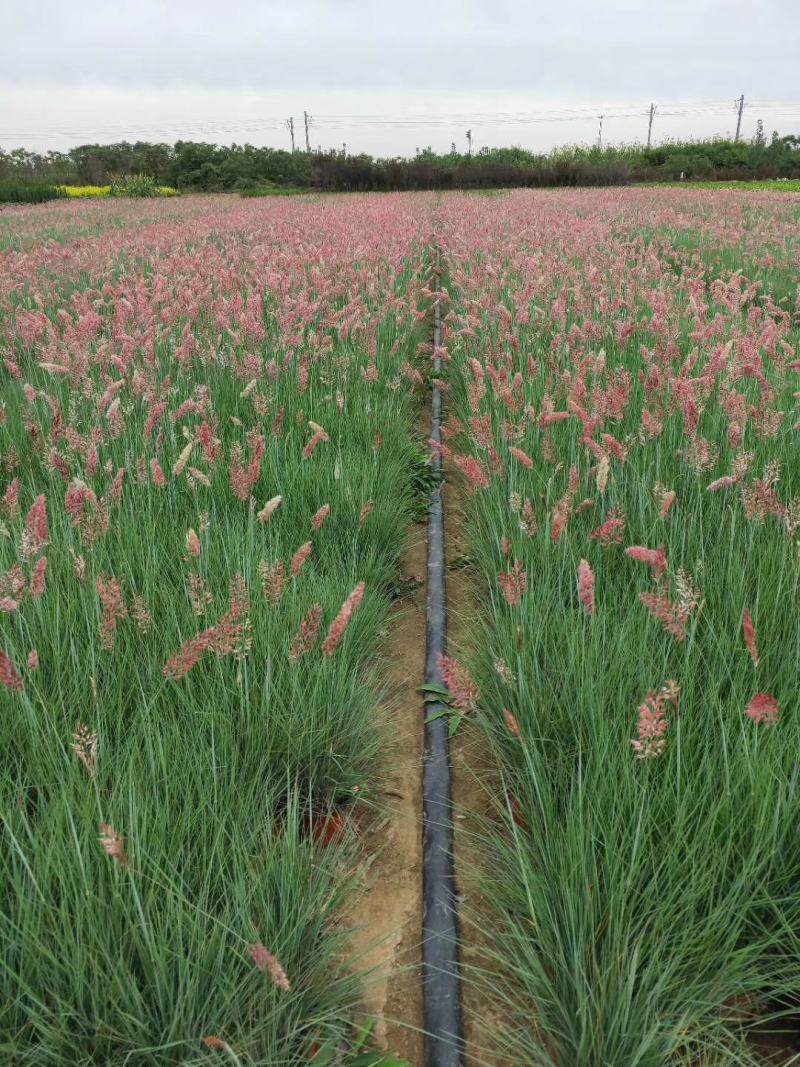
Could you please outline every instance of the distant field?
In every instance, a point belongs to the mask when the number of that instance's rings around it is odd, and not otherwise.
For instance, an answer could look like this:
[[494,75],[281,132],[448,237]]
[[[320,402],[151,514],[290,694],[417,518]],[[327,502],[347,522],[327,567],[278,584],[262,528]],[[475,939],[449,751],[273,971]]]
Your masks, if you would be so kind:
[[710,189],[769,190],[785,192],[800,192],[800,180],[796,179],[784,180],[786,181],[770,180],[738,181],[676,181],[665,183],[643,183],[640,187],[651,188],[660,184],[674,187],[692,189]]

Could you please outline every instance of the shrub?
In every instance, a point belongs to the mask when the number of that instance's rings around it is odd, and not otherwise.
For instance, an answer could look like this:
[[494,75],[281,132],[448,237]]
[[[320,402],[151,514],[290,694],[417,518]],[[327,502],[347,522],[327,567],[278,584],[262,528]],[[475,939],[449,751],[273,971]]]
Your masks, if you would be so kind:
[[113,179],[110,188],[110,195],[117,197],[151,198],[159,195],[159,188],[153,176],[142,174],[137,174]]
[[43,182],[27,181],[15,179],[9,180],[0,180],[0,203],[39,203],[62,197],[64,193],[56,186]]
[[150,196],[169,197],[177,195],[177,190],[169,186],[157,186],[154,193],[136,191],[139,185],[138,180],[128,178],[118,180],[112,189],[112,185],[104,185],[58,186],[63,194],[70,198],[98,198],[110,196]]
[[88,185],[84,186],[59,186],[60,190],[69,198],[96,198],[109,196],[110,190],[110,186],[107,185],[103,186]]

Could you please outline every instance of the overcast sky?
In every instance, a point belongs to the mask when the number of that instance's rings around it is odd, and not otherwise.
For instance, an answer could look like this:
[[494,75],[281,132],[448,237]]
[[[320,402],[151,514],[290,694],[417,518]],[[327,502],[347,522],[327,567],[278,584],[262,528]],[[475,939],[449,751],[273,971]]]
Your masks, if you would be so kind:
[[474,146],[516,144],[539,149],[597,139],[602,112],[604,141],[646,139],[648,105],[655,102],[654,139],[733,132],[736,121],[733,98],[745,93],[743,135],[750,137],[760,116],[767,131],[800,132],[800,0],[567,0],[543,3],[538,0],[249,0],[103,0],[92,5],[65,0],[0,0],[0,147],[63,148],[86,141],[198,139],[289,146],[285,117],[294,116],[298,146],[304,143],[303,110],[311,113],[310,144],[383,154],[408,153],[429,144],[438,150],[466,146],[466,129],[473,129]]

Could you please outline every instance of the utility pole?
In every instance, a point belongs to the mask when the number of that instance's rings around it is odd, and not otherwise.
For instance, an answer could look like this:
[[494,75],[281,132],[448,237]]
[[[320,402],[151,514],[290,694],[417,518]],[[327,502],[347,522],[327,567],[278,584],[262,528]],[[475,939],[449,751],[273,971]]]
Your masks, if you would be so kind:
[[656,108],[654,104],[651,103],[649,111],[649,120],[648,127],[647,144],[647,148],[651,148],[651,140],[653,120]]
[[285,124],[290,133],[291,141],[291,149],[294,154],[295,150],[295,142],[294,121],[292,116],[286,120]]
[[304,118],[305,135],[306,151],[310,153],[309,127],[311,120],[311,116],[304,110],[303,114]]
[[736,133],[734,139],[737,143],[740,137],[741,123],[744,104],[744,95],[742,94],[738,100],[734,102],[734,106],[738,108],[737,122]]
[[604,116],[602,113],[599,117],[598,149],[602,149],[602,136],[603,122]]
[[466,137],[468,144],[468,156],[471,157],[472,153],[472,129],[466,131]]

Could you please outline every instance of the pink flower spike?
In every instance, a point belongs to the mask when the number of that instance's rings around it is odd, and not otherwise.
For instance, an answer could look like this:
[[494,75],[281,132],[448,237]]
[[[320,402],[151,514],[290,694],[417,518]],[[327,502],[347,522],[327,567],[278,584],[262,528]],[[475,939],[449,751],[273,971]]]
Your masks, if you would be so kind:
[[302,457],[305,461],[310,458],[318,445],[322,442],[328,440],[327,435],[322,432],[316,431],[312,437],[304,448],[302,453]]
[[32,599],[37,599],[42,596],[45,590],[45,575],[48,563],[46,556],[42,556],[36,563],[33,569],[30,585],[30,591]]
[[282,501],[282,497],[278,495],[269,500],[262,509],[258,512],[256,517],[261,524],[267,522],[280,505]]
[[276,986],[285,992],[289,992],[292,987],[282,966],[263,944],[255,944],[250,947],[250,955],[253,962],[258,969],[268,974]]
[[518,461],[525,467],[531,470],[534,465],[533,460],[521,449],[511,446],[509,449],[509,454]]
[[364,581],[358,583],[344,602],[340,610],[330,626],[322,647],[323,654],[331,657],[349,624],[352,616],[362,600],[365,589]]
[[201,553],[201,544],[198,536],[194,529],[190,528],[186,535],[186,548],[188,553],[195,558],[199,557]]
[[373,500],[367,500],[360,510],[358,525],[362,529],[373,507]]
[[167,485],[167,481],[162,469],[157,458],[153,458],[150,462],[151,477],[154,485],[158,488],[163,488]]
[[745,714],[757,725],[763,724],[769,727],[776,725],[778,721],[779,708],[776,699],[771,695],[765,692],[759,692],[752,698],[745,709]]
[[630,741],[638,759],[655,758],[661,754],[666,744],[666,734],[668,727],[668,721],[666,717],[666,706],[669,702],[677,709],[679,693],[679,686],[672,680],[666,682],[658,692],[650,692],[638,709],[638,738]]
[[310,540],[301,546],[295,553],[291,560],[290,571],[292,576],[296,578],[312,551],[313,546]]
[[595,612],[595,599],[594,594],[595,584],[594,575],[591,567],[586,559],[582,559],[579,564],[578,571],[578,596],[587,614],[592,616]]
[[515,717],[508,709],[504,708],[503,711],[503,715],[506,726],[510,734],[515,737],[521,738],[521,732],[517,721]]
[[759,656],[757,648],[755,630],[751,615],[748,609],[744,608],[742,623],[744,640],[749,653],[754,664],[758,666],[759,660]]
[[437,658],[437,665],[440,673],[451,696],[453,706],[465,713],[476,710],[479,697],[479,691],[468,668],[452,657],[440,654]]
[[100,843],[107,855],[114,859],[124,870],[128,865],[128,860],[124,848],[124,837],[120,834],[116,832],[112,826],[106,823],[99,823],[100,837]]
[[300,626],[299,631],[291,641],[289,657],[292,664],[296,664],[302,655],[311,651],[315,645],[321,621],[322,613],[321,605],[317,603],[311,607],[302,620]]
[[527,587],[527,575],[521,560],[515,559],[511,570],[506,572],[499,572],[498,580],[508,605],[513,606],[518,604]]
[[626,521],[625,515],[618,509],[611,509],[602,525],[598,527],[589,534],[589,540],[599,540],[602,546],[607,548],[615,544],[621,544],[625,529]]
[[20,692],[23,687],[23,680],[16,670],[12,661],[4,651],[0,648],[0,684],[12,692]]
[[657,577],[665,571],[667,567],[667,563],[663,543],[655,550],[650,549],[643,546],[632,546],[625,549],[625,554],[633,560],[647,564],[651,567],[653,573],[653,577]]
[[39,494],[26,517],[26,529],[35,546],[36,551],[48,542],[49,537],[46,504],[46,498],[44,494]]
[[456,465],[462,472],[470,484],[468,486],[468,491],[472,492],[477,488],[487,488],[490,484],[490,480],[484,468],[478,459],[472,456],[454,455],[454,461]]
[[713,492],[735,485],[738,480],[736,477],[728,476],[724,476],[712,482],[706,487],[706,491]]
[[673,491],[668,491],[663,494],[660,500],[659,509],[659,519],[664,520],[672,504],[676,498],[676,493]]
[[317,510],[312,518],[311,523],[313,530],[319,530],[329,514],[331,509],[329,504],[324,504]]

